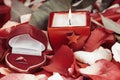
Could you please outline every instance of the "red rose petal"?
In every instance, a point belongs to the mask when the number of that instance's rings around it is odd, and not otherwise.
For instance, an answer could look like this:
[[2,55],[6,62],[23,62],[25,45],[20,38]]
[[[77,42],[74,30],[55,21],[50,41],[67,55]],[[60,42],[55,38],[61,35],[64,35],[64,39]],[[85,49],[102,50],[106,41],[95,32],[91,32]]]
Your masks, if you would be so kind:
[[4,77],[6,75],[0,74],[0,78]]
[[[97,28],[94,31],[93,30],[88,40],[85,45],[84,48],[86,51],[92,51],[94,50],[103,44],[106,43],[106,45],[109,45],[110,44],[110,45],[113,44],[115,42],[115,39],[113,33],[107,30],[105,30],[104,28]],[[107,44],[108,42],[109,44]],[[106,42],[107,42],[107,43]]]
[[113,0],[112,4],[120,4],[120,0]]
[[0,5],[0,27],[2,27],[10,18],[10,8],[6,6],[2,5]]
[[98,12],[94,13],[91,13],[91,17],[96,20],[100,22],[102,21],[102,20],[99,14],[101,14],[105,17],[109,18],[115,21],[116,21],[120,18],[120,14],[119,10],[120,12],[120,7],[115,7],[117,8],[112,8],[108,9],[103,13]]
[[109,61],[105,60],[100,60],[95,63],[102,63],[102,64],[100,72],[102,74],[96,75],[88,75],[94,80],[120,80],[120,75],[119,77],[120,71],[120,70],[117,65],[116,65]]
[[1,80],[37,80],[36,76],[35,76],[31,74],[24,74],[16,73],[12,73],[14,74],[10,74],[5,76],[0,79]]
[[108,79],[107,79],[101,76],[97,75],[89,75],[89,77],[93,80],[110,80]]
[[4,4],[3,0],[0,0],[0,5],[4,5]]
[[70,76],[74,78],[77,78],[82,74],[79,72],[79,68],[82,66],[79,66],[75,63],[77,63],[76,60],[75,60],[71,67],[71,68],[68,69],[69,75]]
[[117,23],[120,24],[120,19],[119,20],[118,18]]
[[61,47],[55,54],[52,59],[50,64],[47,66],[42,67],[47,71],[52,72],[57,72],[66,76],[68,75],[68,68],[70,68],[74,61],[74,57],[73,53],[69,47],[65,45],[61,46]]

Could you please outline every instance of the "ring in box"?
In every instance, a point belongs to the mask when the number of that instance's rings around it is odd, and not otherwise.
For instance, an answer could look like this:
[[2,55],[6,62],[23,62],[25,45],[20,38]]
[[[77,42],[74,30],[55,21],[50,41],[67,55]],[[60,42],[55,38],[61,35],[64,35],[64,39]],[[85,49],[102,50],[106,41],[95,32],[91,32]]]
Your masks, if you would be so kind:
[[24,72],[26,73],[31,72],[29,73],[37,71],[46,61],[46,57],[43,54],[46,49],[47,45],[47,38],[45,34],[39,29],[38,29],[27,23],[22,24],[18,25],[13,29],[12,30],[8,39],[8,43],[10,47],[10,50],[6,52],[7,54],[5,58],[7,65],[11,68],[19,72]]
[[[86,11],[74,11],[72,12],[71,13],[71,14],[67,12],[54,12],[50,13],[48,24],[48,34],[51,46],[53,49],[54,50],[58,49],[62,44],[69,45],[70,41],[69,42],[69,38],[72,38],[72,40],[76,40],[74,39],[78,37],[73,38],[74,35],[78,35],[79,36],[79,40],[78,43],[76,43],[69,47],[76,47],[75,51],[76,50],[80,50],[82,48],[90,33],[90,13]],[[70,14],[70,18],[69,16]]]

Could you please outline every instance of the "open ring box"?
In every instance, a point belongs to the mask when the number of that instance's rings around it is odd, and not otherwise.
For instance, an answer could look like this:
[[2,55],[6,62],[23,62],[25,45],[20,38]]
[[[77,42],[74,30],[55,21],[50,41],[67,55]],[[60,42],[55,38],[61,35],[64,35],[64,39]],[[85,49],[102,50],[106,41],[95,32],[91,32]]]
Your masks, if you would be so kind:
[[49,17],[48,26],[48,33],[49,39],[51,46],[54,49],[52,50],[57,50],[62,44],[67,45],[68,45],[70,41],[69,41],[67,37],[71,35],[70,34],[74,32],[76,34],[80,36],[78,45],[76,44],[74,45],[73,43],[73,46],[78,47],[74,50],[80,50],[83,46],[85,43],[85,42],[90,34],[90,28],[91,24],[90,19],[90,13],[87,11],[72,11],[71,14],[71,18],[69,18],[69,12],[62,11],[60,12],[51,12]]
[[38,29],[27,23],[23,23],[23,24],[18,25],[13,29],[12,30],[8,39],[8,43],[10,47],[10,49],[11,50],[7,51],[7,54],[5,58],[7,65],[14,70],[18,71],[19,72],[31,73],[37,71],[46,61],[46,57],[41,53],[45,53],[43,52],[45,51],[47,46],[47,41],[48,43],[46,35],[41,31],[43,30]]

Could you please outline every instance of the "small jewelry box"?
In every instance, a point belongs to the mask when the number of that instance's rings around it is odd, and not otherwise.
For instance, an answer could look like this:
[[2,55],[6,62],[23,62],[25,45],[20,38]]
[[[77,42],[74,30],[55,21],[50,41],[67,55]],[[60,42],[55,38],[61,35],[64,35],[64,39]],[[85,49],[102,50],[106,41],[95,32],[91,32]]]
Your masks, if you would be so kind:
[[46,50],[48,41],[46,35],[42,32],[43,31],[27,23],[23,23],[23,24],[18,25],[12,29],[8,39],[9,49],[6,53],[6,55],[5,60],[8,66],[14,70],[18,71],[19,72],[31,73],[36,71],[46,62],[46,58],[43,54],[45,51]]

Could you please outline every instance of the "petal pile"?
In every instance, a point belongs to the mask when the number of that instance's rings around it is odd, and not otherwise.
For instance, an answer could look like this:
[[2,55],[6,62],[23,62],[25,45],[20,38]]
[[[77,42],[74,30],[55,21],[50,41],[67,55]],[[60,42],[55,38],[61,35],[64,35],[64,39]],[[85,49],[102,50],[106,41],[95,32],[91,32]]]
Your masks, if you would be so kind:
[[[9,71],[9,69],[2,66],[0,66],[0,80],[52,80],[120,80],[120,28],[120,0],[88,0],[90,1],[86,3],[88,3],[92,1],[94,3],[92,3],[86,7],[92,7],[90,8],[91,14],[91,33],[87,38],[87,39],[84,44],[83,47],[76,51],[71,49],[72,47],[68,47],[68,46],[63,44],[58,50],[53,50],[51,49],[47,51],[47,50],[43,53],[45,57],[46,56],[47,60],[45,64],[41,66],[42,70],[39,70],[38,73],[33,74],[17,73],[12,72],[12,70]],[[63,4],[63,7],[57,5],[55,1],[56,0],[47,1],[49,0],[43,0],[43,2],[47,2],[42,6],[37,9],[38,10],[33,10],[32,8],[36,2],[35,3],[33,2],[37,0],[32,0],[33,3],[30,5],[30,1],[27,0],[14,0],[12,1],[19,3],[18,8],[16,4],[12,5],[11,4],[12,0],[1,0],[0,3],[0,20],[1,18],[0,25],[0,36],[0,61],[4,63],[4,56],[7,54],[4,52],[8,50],[8,44],[6,47],[6,43],[10,33],[14,27],[19,24],[23,24],[21,28],[21,30],[27,31],[22,27],[27,26],[23,23],[19,23],[12,21],[8,21],[9,18],[10,20],[10,16],[9,12],[12,7],[12,13],[11,20],[15,20],[15,19],[19,20],[20,17],[16,17],[15,15],[20,16],[24,16],[20,14],[20,13],[29,11],[29,9],[32,16],[30,17],[30,23],[32,22],[37,26],[38,26],[42,29],[46,29],[46,26],[43,26],[46,24],[48,15],[49,12],[59,10],[59,9],[63,10],[67,10],[67,6]],[[79,36],[73,34],[72,37],[68,37],[68,41],[70,39],[70,43],[76,43],[73,47],[78,48],[82,42],[80,39],[78,44],[77,41],[79,37]],[[76,11],[84,2],[84,0],[80,0],[80,4],[78,0],[76,0],[72,2],[77,2],[78,5]],[[66,2],[62,0],[60,0],[60,3],[58,0],[58,4],[65,3],[72,1],[70,0],[66,0]],[[29,7],[25,7],[23,4],[27,5],[27,1],[28,1],[30,6],[32,6],[31,8]],[[23,9],[19,10],[19,12],[17,12],[19,8],[26,8],[25,10]],[[23,2],[24,3],[20,3],[17,1],[19,1]],[[27,21],[29,23],[29,19]],[[59,41],[59,39],[55,41]],[[21,20],[24,22],[23,19]],[[37,36],[39,35],[34,35]],[[49,35],[48,38],[49,40]]]

